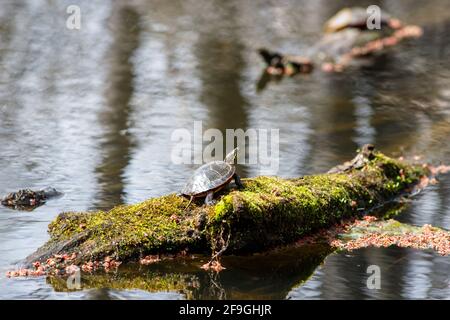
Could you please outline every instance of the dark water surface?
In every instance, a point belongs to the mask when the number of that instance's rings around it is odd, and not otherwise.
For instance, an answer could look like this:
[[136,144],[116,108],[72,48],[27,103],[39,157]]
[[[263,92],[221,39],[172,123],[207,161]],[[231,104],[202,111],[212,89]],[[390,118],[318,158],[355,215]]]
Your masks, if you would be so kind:
[[[262,172],[290,177],[320,172],[351,158],[359,145],[371,142],[389,155],[421,155],[424,161],[450,163],[450,12],[447,1],[348,1],[364,5],[376,3],[403,20],[424,26],[425,34],[421,39],[405,43],[377,59],[372,65],[338,74],[315,73],[269,83],[263,91],[257,91],[257,84],[263,66],[255,51],[262,45],[301,54],[320,37],[322,23],[342,6],[345,1],[144,1],[50,1],[1,0],[0,13],[0,196],[23,187],[37,188],[52,186],[63,191],[66,195],[30,212],[18,212],[0,206],[0,298],[114,299],[255,298],[299,299],[308,298],[450,298],[450,260],[433,253],[394,248],[384,249],[373,248],[327,256],[318,247],[307,251],[295,249],[254,257],[227,257],[228,269],[215,278],[200,270],[201,258],[191,261],[170,261],[152,267],[122,266],[117,274],[83,279],[84,290],[67,293],[58,278],[8,279],[3,275],[47,240],[47,225],[59,212],[110,208],[119,203],[133,203],[150,197],[178,191],[196,166],[171,163],[171,135],[177,127],[192,130],[194,121],[203,121],[204,128],[255,128],[280,129],[280,167],[278,172]],[[427,223],[450,229],[450,179],[447,175],[412,201],[397,219],[419,225]],[[81,30],[76,31],[65,28],[66,6],[78,3],[82,14]],[[368,265],[380,265],[382,276],[381,290],[369,290],[366,285]],[[254,176],[262,173],[257,165],[242,165],[238,169],[243,176]]]

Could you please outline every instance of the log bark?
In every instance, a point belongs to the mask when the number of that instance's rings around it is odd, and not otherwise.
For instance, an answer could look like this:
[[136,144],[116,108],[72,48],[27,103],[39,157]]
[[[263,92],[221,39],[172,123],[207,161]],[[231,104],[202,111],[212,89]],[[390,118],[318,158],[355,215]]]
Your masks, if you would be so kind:
[[42,261],[55,254],[76,254],[75,263],[99,260],[109,256],[122,261],[136,260],[148,254],[167,254],[183,252],[243,253],[258,252],[294,242],[301,237],[332,225],[342,219],[362,215],[411,191],[423,176],[428,175],[427,169],[421,166],[408,164],[388,157],[366,145],[352,161],[332,169],[329,173],[307,176],[291,179],[263,176],[243,180],[244,188],[238,191],[231,187],[216,195],[217,202],[210,206],[204,205],[202,199],[195,201],[186,209],[189,199],[173,194],[147,200],[139,204],[119,206],[107,211],[61,213],[49,226],[50,240],[28,258],[26,262]]

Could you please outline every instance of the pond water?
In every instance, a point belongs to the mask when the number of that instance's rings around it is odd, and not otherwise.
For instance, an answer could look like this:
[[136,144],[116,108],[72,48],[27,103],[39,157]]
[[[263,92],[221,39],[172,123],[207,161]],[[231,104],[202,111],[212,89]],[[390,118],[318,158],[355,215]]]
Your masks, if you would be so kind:
[[[450,260],[434,253],[395,248],[383,249],[369,248],[349,253],[326,255],[318,248],[311,248],[316,254],[296,249],[254,257],[227,257],[228,269],[215,278],[198,269],[203,257],[188,261],[169,261],[152,267],[122,266],[118,273],[84,280],[84,291],[66,292],[56,278],[7,279],[4,274],[47,240],[47,224],[60,212],[111,208],[120,203],[134,203],[150,197],[178,191],[197,166],[174,164],[170,157],[174,146],[170,136],[178,127],[193,130],[194,121],[202,121],[204,129],[251,128],[280,129],[280,165],[277,171],[263,173],[291,177],[321,172],[353,157],[355,150],[364,143],[372,143],[389,155],[421,156],[424,161],[450,163],[450,13],[447,0],[419,1],[345,1],[345,4],[371,5],[375,3],[404,21],[424,26],[423,38],[403,43],[377,59],[371,65],[337,74],[314,73],[268,83],[263,90],[257,88],[263,65],[255,50],[264,46],[291,53],[303,53],[320,38],[323,22],[344,5],[344,1],[254,1],[95,1],[3,0],[0,12],[0,195],[27,187],[35,189],[51,186],[64,192],[64,196],[30,212],[16,211],[0,206],[0,298],[110,299],[269,298],[283,299],[450,298]],[[428,223],[450,230],[450,177],[446,176],[407,204],[398,219],[416,225]],[[81,7],[81,30],[66,29],[66,7],[75,3]],[[366,285],[368,265],[378,265],[382,269],[381,290],[369,290]],[[237,170],[244,178],[261,174],[262,168],[256,165],[240,165]],[[155,278],[165,279],[166,287],[155,286]]]

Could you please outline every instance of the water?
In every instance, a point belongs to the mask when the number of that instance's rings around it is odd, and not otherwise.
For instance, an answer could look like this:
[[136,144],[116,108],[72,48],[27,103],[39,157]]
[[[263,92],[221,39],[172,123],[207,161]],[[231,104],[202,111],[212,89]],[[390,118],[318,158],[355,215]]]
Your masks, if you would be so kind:
[[[75,1],[81,6],[82,26],[78,31],[66,29],[66,7],[74,1],[3,0],[0,12],[0,195],[26,187],[36,189],[52,185],[66,194],[31,212],[18,212],[0,206],[0,298],[73,299],[291,298],[450,298],[450,271],[448,258],[429,252],[393,248],[360,250],[349,254],[309,255],[298,249],[262,257],[228,257],[227,268],[216,280],[198,269],[204,256],[189,262],[171,261],[152,267],[127,266],[120,269],[118,274],[84,280],[85,290],[66,293],[56,279],[8,279],[3,275],[48,239],[46,226],[59,212],[109,208],[120,203],[134,203],[150,197],[178,191],[196,166],[177,165],[170,162],[172,131],[180,127],[192,130],[194,121],[202,121],[204,128],[257,128],[280,129],[280,168],[276,174],[286,177],[322,172],[352,157],[358,146],[370,142],[389,155],[421,155],[425,161],[450,163],[450,90],[449,37],[450,15],[446,0],[379,2],[382,7],[405,21],[421,25],[426,29],[423,38],[403,44],[378,59],[373,65],[333,75],[319,72],[268,83],[263,91],[257,88],[263,65],[255,52],[261,45],[293,53],[305,52],[320,36],[322,23],[343,5],[344,1],[284,1],[280,3],[235,1]],[[401,221],[421,225],[427,223],[450,229],[450,180],[448,176],[413,200],[398,217]],[[366,267],[377,263],[382,269],[382,289],[377,291],[367,290]],[[237,168],[242,177],[261,174],[260,166],[244,165]],[[168,281],[165,287],[151,285],[156,276]],[[373,1],[353,1],[359,5],[374,5]]]

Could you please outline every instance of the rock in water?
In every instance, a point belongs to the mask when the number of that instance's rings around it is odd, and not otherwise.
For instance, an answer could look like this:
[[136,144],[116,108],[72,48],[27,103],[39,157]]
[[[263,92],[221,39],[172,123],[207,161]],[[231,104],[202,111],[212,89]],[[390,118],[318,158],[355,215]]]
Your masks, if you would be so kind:
[[11,193],[4,197],[1,201],[2,205],[10,207],[14,209],[25,210],[32,210],[37,207],[44,204],[49,198],[55,197],[63,195],[55,189],[50,187],[42,190],[34,191],[30,189],[22,189],[16,192]]

